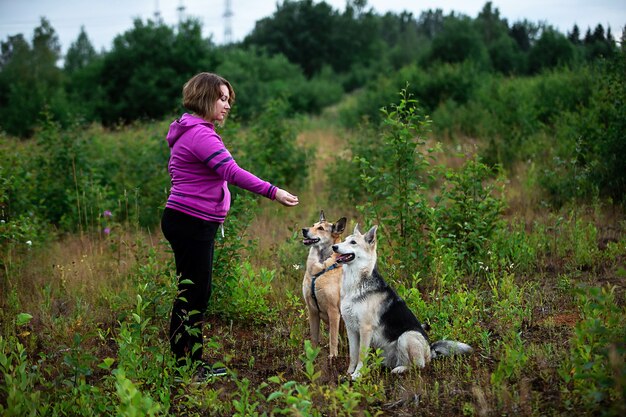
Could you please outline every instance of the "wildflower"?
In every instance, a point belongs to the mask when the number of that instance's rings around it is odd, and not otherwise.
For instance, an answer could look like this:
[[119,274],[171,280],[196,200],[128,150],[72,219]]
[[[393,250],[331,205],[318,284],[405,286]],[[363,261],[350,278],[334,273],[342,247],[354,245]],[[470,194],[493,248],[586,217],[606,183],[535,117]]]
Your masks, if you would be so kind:
[[103,232],[105,235],[109,235],[111,230],[109,227],[105,227],[103,230]]
[[103,212],[103,216],[106,218],[108,218],[112,217],[112,212],[110,210],[106,210]]
[[28,246],[32,246],[32,242],[33,241],[29,240],[27,241],[26,242],[27,247]]
[[300,269],[300,265],[298,264],[294,264],[292,265],[294,269],[295,271],[296,269],[296,271]]

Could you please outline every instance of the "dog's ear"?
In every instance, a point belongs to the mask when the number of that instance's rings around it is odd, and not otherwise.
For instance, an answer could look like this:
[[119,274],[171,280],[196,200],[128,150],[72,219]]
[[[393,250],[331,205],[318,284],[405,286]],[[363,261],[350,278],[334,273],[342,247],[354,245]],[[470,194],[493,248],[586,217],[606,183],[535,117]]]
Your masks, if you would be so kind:
[[333,232],[337,234],[340,234],[344,232],[347,220],[346,217],[341,217],[333,226]]
[[360,235],[362,234],[359,229],[359,224],[357,223],[356,222],[353,233],[355,235]]
[[366,233],[364,237],[365,241],[371,245],[376,243],[376,237],[377,225],[375,225]]
[[326,221],[325,217],[324,212],[323,210],[320,210],[320,217],[319,222],[321,223]]

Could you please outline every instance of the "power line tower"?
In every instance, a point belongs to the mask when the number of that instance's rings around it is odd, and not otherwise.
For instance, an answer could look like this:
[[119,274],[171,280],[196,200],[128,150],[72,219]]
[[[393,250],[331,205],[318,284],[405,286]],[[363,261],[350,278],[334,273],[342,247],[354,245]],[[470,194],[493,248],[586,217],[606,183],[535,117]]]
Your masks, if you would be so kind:
[[156,23],[158,23],[162,21],[161,14],[159,6],[159,1],[157,0],[155,0],[155,5],[154,18]]
[[180,0],[179,5],[176,10],[178,11],[178,17],[179,23],[182,23],[184,19],[184,15],[185,7],[183,4],[183,0]]
[[224,28],[224,44],[228,44],[232,43],[232,39],[233,35],[232,30],[232,18],[233,14],[231,6],[231,0],[225,0],[225,11],[223,15],[225,27]]

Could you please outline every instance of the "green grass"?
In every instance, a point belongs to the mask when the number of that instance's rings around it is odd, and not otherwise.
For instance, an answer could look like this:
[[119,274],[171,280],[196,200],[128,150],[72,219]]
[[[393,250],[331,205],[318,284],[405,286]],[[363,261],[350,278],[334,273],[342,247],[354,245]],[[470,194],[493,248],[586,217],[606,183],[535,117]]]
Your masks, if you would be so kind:
[[[345,335],[341,334],[339,358],[329,364],[327,345],[315,350],[308,345],[308,324],[300,291],[307,249],[299,243],[299,230],[313,221],[321,207],[331,218],[349,215],[349,229],[358,221],[366,223],[351,207],[339,208],[330,192],[318,198],[313,186],[328,186],[320,173],[301,192],[301,206],[288,210],[266,200],[246,214],[248,220],[227,225],[227,241],[219,243],[227,268],[219,267],[205,333],[205,359],[226,364],[231,373],[202,387],[175,383],[167,336],[169,314],[175,291],[172,256],[158,229],[148,233],[133,217],[117,222],[108,235],[86,230],[27,245],[28,231],[16,231],[3,245],[0,293],[0,414],[8,416],[119,415],[259,416],[264,415],[322,416],[563,415],[624,415],[626,382],[626,299],[626,238],[621,231],[624,225],[604,216],[598,207],[570,209],[548,214],[536,208],[532,218],[506,217],[507,229],[495,233],[489,255],[471,276],[460,271],[454,255],[444,247],[435,249],[433,273],[415,273],[409,280],[391,267],[381,271],[421,319],[431,325],[431,339],[452,338],[467,342],[475,348],[473,355],[436,360],[428,366],[397,377],[380,367],[380,357],[373,351],[360,381],[347,382],[348,350]],[[305,137],[324,143],[338,143],[336,132],[329,139],[317,127]],[[601,232],[610,224],[616,231],[607,242]]]

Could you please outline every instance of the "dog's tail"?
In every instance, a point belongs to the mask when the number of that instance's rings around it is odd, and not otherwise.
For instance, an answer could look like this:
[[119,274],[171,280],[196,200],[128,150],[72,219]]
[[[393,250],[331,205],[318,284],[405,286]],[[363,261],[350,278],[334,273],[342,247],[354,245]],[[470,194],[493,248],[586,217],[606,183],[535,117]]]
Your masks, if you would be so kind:
[[467,344],[461,342],[449,340],[440,340],[431,344],[431,358],[435,358],[439,356],[450,356],[460,354],[468,354],[473,352],[473,348]]

